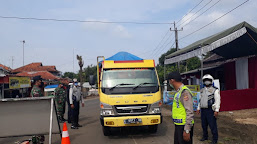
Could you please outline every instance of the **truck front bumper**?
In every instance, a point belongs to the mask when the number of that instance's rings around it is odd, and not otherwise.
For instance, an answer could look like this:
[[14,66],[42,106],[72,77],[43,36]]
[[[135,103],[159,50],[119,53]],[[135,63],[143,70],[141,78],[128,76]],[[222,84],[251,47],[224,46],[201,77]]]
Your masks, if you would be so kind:
[[[100,121],[102,125],[102,126],[115,127],[119,127],[134,126],[138,126],[155,125],[160,124],[162,121],[162,116],[160,115],[145,115],[141,116],[128,116],[112,117],[102,117],[101,115],[100,120]],[[134,124],[125,124],[125,122],[124,121],[128,119],[141,119],[142,121],[142,122]]]

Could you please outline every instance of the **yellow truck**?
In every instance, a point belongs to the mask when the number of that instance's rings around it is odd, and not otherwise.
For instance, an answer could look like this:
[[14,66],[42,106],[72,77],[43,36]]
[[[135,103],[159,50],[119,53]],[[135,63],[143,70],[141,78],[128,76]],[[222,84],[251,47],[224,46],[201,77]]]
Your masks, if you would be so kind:
[[121,60],[117,61],[113,60],[107,60],[102,56],[97,57],[97,73],[98,91],[100,99],[100,120],[103,130],[104,135],[107,136],[111,134],[111,128],[114,127],[144,126],[148,126],[150,132],[154,133],[157,132],[158,125],[162,122],[161,109],[162,102],[161,99],[161,90],[157,72],[155,68],[155,64],[154,60]]

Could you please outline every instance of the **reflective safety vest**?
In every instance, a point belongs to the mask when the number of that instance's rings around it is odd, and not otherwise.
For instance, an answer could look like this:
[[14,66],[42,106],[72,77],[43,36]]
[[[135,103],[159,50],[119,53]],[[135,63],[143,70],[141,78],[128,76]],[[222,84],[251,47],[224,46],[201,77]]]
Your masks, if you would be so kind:
[[[188,90],[191,94],[192,96],[192,93],[190,89],[189,89],[185,86],[183,86],[180,90],[180,91],[175,94],[174,97],[173,101],[172,116],[173,120],[175,125],[185,125],[186,123],[186,111],[180,100],[181,94],[184,90]],[[192,121],[192,124],[194,124],[194,121]]]

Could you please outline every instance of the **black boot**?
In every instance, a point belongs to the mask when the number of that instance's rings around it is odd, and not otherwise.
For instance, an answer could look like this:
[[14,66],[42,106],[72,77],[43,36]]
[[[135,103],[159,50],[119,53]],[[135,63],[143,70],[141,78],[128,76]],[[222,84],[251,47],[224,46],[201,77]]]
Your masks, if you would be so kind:
[[71,129],[78,129],[78,127],[73,125],[72,124]]
[[205,138],[203,137],[199,140],[202,141],[208,140],[208,138]]

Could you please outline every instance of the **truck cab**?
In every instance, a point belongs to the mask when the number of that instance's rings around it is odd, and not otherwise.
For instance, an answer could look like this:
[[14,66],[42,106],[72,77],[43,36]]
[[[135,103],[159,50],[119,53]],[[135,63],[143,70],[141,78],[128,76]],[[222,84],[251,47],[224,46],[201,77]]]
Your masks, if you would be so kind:
[[162,122],[161,109],[162,102],[161,99],[161,92],[160,85],[157,73],[155,68],[155,64],[154,60],[124,60],[120,61],[110,60],[106,60],[102,56],[103,60],[97,62],[98,91],[100,99],[100,120],[103,130],[104,135],[107,136],[111,134],[111,127],[118,127],[141,126],[148,126],[150,131],[154,133],[157,131],[158,125]]

